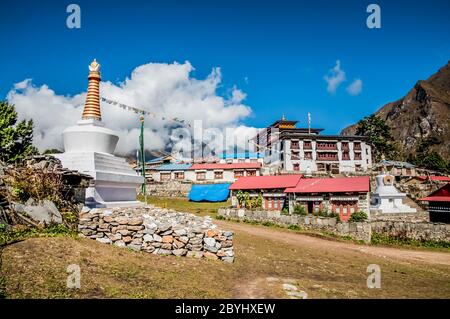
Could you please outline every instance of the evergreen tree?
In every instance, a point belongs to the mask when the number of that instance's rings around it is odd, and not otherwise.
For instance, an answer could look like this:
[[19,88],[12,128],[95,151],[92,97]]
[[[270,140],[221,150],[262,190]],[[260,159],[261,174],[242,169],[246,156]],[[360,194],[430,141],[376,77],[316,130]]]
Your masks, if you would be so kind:
[[442,143],[435,135],[420,141],[417,148],[416,155],[411,158],[411,161],[416,165],[444,173],[450,173],[450,162],[447,162],[440,154],[435,151],[430,151],[431,146],[436,145]]
[[387,158],[391,159],[394,155],[394,146],[393,139],[390,128],[386,123],[386,122],[377,116],[373,114],[371,116],[365,117],[357,123],[356,134],[366,136],[373,147],[372,150],[375,161],[380,161],[383,155]]
[[33,120],[26,121],[24,120],[18,123],[17,122],[17,113],[14,106],[5,101],[0,101],[0,161],[7,163],[19,163],[28,156],[37,153],[37,149],[32,145],[33,133]]

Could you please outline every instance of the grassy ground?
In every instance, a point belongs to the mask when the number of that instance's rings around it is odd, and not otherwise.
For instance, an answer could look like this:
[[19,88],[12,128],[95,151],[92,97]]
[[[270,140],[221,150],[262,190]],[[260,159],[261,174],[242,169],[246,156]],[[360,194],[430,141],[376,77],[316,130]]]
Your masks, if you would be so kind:
[[169,198],[149,197],[147,200],[148,203],[161,207],[165,207],[173,209],[184,212],[194,213],[202,216],[209,215],[213,217],[216,216],[217,209],[223,207],[230,205],[230,201],[224,202],[192,202],[184,198]]
[[[294,245],[279,239],[270,239],[256,235],[269,228],[239,223],[239,227],[250,228],[253,233],[237,230],[234,238],[236,258],[235,264],[169,256],[158,256],[141,252],[135,252],[90,240],[69,237],[33,238],[6,247],[3,251],[1,270],[3,279],[4,292],[8,298],[224,298],[287,298],[282,289],[282,283],[288,282],[307,292],[309,298],[450,298],[450,268],[446,265],[432,265],[419,261],[403,260],[365,254],[355,249],[338,250],[330,246],[327,240],[297,235],[299,239],[306,238],[315,245]],[[204,215],[224,204],[199,203],[192,204],[186,201],[151,199],[151,203],[160,205],[166,202],[168,207]],[[369,264],[378,264],[382,270],[382,289],[368,289],[366,284],[367,276],[366,269]],[[81,288],[77,290],[66,289],[67,267],[71,264],[79,264],[81,271]],[[220,221],[221,227],[233,226],[238,223]],[[282,235],[286,230],[270,229]],[[354,245],[348,242],[343,245]]]

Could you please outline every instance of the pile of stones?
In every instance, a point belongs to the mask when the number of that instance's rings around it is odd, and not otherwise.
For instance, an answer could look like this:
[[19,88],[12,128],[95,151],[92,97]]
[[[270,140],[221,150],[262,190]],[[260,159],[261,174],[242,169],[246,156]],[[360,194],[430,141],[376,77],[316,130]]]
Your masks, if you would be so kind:
[[101,208],[89,209],[85,207],[80,215],[78,230],[81,237],[87,237],[106,244],[113,244],[120,247],[126,247],[136,251],[141,251],[156,254],[182,256],[220,260],[232,263],[234,259],[233,240],[233,232],[220,230],[212,223],[212,219],[208,216],[203,218],[192,214],[179,212],[173,210],[160,208],[150,205],[140,207],[120,208]]

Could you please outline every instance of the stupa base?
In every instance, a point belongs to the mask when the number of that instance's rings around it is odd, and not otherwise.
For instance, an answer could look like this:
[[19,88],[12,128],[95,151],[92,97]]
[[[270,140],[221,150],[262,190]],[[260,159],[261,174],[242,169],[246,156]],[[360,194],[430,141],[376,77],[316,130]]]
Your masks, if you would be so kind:
[[137,201],[137,190],[144,181],[143,177],[137,175],[124,158],[117,157],[111,154],[100,153],[96,152],[71,152],[60,154],[54,154],[54,156],[61,160],[62,165],[67,168],[91,175],[94,179],[92,185],[86,189],[86,197],[85,204],[89,207],[101,207],[136,206],[143,203]]

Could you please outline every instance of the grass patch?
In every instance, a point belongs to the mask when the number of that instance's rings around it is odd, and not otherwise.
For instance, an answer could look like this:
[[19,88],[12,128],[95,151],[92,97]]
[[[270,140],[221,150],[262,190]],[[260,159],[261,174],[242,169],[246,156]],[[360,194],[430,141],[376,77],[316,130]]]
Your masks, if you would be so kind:
[[[178,211],[185,212],[193,213],[202,216],[210,215],[212,217],[216,217],[217,211],[220,208],[226,206],[230,206],[231,202],[230,201],[224,202],[194,202],[190,201],[186,198],[181,198],[177,197],[173,198],[147,197],[147,203],[160,207],[174,209]],[[144,197],[140,195],[139,200],[144,201]]]
[[27,227],[23,227],[13,228],[9,230],[0,230],[0,247],[30,238],[37,237],[46,237],[67,236],[71,236],[75,237],[78,233],[74,230],[69,228],[64,225],[51,225],[45,228]]
[[398,237],[394,237],[378,233],[372,232],[372,239],[371,243],[374,245],[395,246],[416,247],[436,249],[442,250],[446,250],[450,249],[450,243],[442,241],[424,241],[406,238]]

